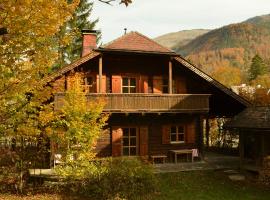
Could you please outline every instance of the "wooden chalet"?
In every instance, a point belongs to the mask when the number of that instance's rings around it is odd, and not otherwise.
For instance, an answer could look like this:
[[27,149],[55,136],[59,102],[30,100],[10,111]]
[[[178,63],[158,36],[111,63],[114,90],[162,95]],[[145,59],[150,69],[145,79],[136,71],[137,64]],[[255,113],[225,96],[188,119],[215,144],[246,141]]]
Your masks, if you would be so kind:
[[270,157],[270,107],[262,106],[260,107],[250,107],[246,109],[237,115],[230,121],[226,123],[225,127],[228,129],[236,129],[239,133],[239,151],[241,164],[242,168],[255,171],[259,171],[263,167],[265,158]]
[[84,74],[84,86],[89,100],[94,100],[101,97],[107,101],[104,111],[111,114],[108,122],[108,126],[98,141],[96,150],[99,156],[146,156],[163,155],[168,156],[171,150],[183,150],[198,149],[199,154],[202,154],[203,126],[203,118],[208,117],[223,116],[232,117],[246,108],[250,104],[233,92],[197,68],[179,55],[137,32],[128,33],[106,45],[97,48],[95,43],[96,35],[90,32],[83,32],[83,56],[73,63],[64,67],[50,76],[50,80],[55,90],[55,109],[59,109],[61,100],[65,96],[65,91],[70,85],[74,72],[80,72]]

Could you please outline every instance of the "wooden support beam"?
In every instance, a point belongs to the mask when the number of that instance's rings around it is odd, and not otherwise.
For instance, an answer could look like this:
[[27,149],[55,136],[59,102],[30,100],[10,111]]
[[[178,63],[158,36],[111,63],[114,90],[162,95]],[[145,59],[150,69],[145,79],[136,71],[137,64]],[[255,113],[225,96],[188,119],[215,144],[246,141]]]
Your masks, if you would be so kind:
[[102,60],[102,55],[99,59],[99,81],[98,79],[99,83],[99,88],[97,89],[99,89],[98,93],[102,93],[102,66],[103,68],[102,63],[103,65]]
[[169,94],[172,94],[173,93],[172,82],[172,63],[170,59],[169,64],[169,80],[168,78],[169,82]]
[[205,134],[206,132],[206,148],[208,149],[209,148],[209,144],[210,132],[210,127],[209,116],[207,116],[206,119],[205,124],[206,122]]
[[243,168],[244,162],[244,135],[242,131],[240,129],[239,132],[239,149],[240,163],[240,168]]

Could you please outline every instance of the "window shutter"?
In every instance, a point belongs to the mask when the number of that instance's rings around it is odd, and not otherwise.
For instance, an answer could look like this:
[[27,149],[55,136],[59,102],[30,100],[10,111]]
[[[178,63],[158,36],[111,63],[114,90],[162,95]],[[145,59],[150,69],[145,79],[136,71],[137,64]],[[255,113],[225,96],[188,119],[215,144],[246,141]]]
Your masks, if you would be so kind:
[[[101,93],[106,93],[106,75],[102,75],[102,84]],[[99,92],[99,75],[97,75],[96,84],[97,82],[96,87],[97,85],[97,90],[95,90]]]
[[112,156],[114,157],[123,155],[122,154],[122,140],[123,132],[121,128],[117,127],[112,127]]
[[121,93],[121,85],[122,87],[121,80],[121,76],[115,75],[113,75],[112,78],[112,93]]
[[170,126],[166,125],[165,124],[162,128],[162,144],[170,144]]
[[153,79],[153,93],[162,93],[162,87],[163,81],[161,76],[154,76]]
[[148,127],[144,126],[146,127],[140,127],[140,156],[147,156],[148,154]]
[[176,86],[175,85],[176,89],[176,93],[179,94],[186,94],[187,92],[186,86],[186,82],[185,78],[177,77],[175,80],[176,84],[175,82]]
[[141,93],[148,93],[148,77],[146,76],[140,76],[139,91]]
[[187,124],[186,127],[185,134],[186,142],[189,143],[195,143],[195,137],[196,133],[195,128],[195,121],[191,121],[193,122]]

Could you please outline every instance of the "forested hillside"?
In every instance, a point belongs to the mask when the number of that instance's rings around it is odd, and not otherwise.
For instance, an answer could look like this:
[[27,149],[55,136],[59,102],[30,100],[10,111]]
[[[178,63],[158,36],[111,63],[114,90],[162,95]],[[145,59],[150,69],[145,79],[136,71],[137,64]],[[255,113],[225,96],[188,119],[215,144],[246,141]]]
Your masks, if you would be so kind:
[[196,38],[185,45],[181,45],[174,49],[176,51],[205,71],[211,74],[219,68],[222,67],[223,69],[227,67],[230,68],[232,67],[240,69],[242,75],[241,79],[245,79],[246,73],[251,63],[252,58],[257,54],[258,54],[269,64],[270,52],[270,14],[249,19],[241,23],[228,25],[211,31]]
[[195,29],[191,30],[186,30],[170,33],[163,35],[160,36],[154,39],[158,43],[171,49],[174,49],[187,44],[189,42],[197,37],[206,33],[210,31],[211,30],[205,29]]

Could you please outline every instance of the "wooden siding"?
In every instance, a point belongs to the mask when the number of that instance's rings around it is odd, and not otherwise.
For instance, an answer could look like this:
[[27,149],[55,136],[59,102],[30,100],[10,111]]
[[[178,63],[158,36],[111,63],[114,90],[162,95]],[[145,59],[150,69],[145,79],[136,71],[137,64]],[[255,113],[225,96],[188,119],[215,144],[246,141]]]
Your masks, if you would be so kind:
[[[106,103],[104,110],[106,112],[165,112],[208,112],[209,108],[209,95],[191,94],[187,95],[153,94],[136,94],[86,94],[88,101],[96,101],[97,98],[104,100]],[[55,109],[60,109],[62,105],[62,101],[64,97],[64,93],[59,93],[55,95]]]
[[[122,139],[121,141],[122,134],[121,127],[137,127],[139,130],[139,142],[138,146],[139,150],[138,155],[143,156],[149,155],[164,154],[169,156],[169,150],[187,149],[196,148],[200,149],[199,142],[200,136],[200,128],[197,123],[199,120],[199,115],[181,114],[170,114],[165,115],[149,114],[147,116],[143,116],[140,114],[131,114],[127,116],[123,114],[112,114],[108,122],[108,126],[112,127],[111,132],[110,132],[112,140],[107,139],[102,141],[104,143],[97,143],[97,147],[101,146],[100,149],[106,147],[102,150],[103,154],[98,154],[98,156],[106,156],[110,155],[117,156],[121,156],[122,152]],[[169,127],[169,124],[178,124],[185,125],[192,128],[191,132],[188,127],[185,135],[186,140],[185,143],[173,144],[168,141],[166,143],[163,143],[163,127]]]
[[110,128],[106,128],[101,134],[98,140],[97,139],[96,149],[95,147],[95,152],[96,152],[98,157],[103,157],[110,156],[112,155],[111,148],[112,150],[111,139],[111,132]]

